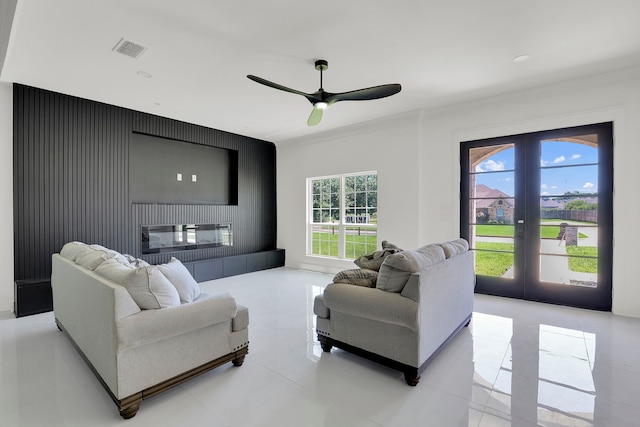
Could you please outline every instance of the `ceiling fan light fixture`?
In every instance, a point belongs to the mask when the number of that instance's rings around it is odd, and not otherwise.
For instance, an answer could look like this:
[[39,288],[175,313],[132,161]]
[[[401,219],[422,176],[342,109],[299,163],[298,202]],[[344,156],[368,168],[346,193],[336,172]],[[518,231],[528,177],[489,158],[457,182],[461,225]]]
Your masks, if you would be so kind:
[[326,109],[328,107],[328,103],[320,101],[321,102],[318,102],[314,103],[314,107],[317,108],[322,109]]

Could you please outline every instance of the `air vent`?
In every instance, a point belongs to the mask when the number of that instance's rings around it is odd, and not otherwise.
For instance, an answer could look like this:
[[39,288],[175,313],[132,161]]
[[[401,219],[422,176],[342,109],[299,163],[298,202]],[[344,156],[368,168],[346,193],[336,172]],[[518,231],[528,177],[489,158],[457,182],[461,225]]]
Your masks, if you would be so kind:
[[122,38],[121,38],[119,42],[116,44],[112,50],[133,58],[138,58],[148,49],[145,47],[140,45]]

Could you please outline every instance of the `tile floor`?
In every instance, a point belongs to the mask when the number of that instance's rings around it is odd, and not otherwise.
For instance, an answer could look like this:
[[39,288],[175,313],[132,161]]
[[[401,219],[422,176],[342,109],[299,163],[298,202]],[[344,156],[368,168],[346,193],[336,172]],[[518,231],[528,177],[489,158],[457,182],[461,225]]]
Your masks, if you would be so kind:
[[333,427],[396,426],[640,426],[640,320],[584,310],[481,295],[476,296],[472,324],[456,337],[423,374],[418,387],[407,387],[401,374],[336,349],[329,354],[322,353],[314,333],[313,299],[332,278],[328,275],[282,268],[202,283],[206,292],[231,292],[240,303],[250,307],[250,352],[241,368],[225,366],[144,402],[135,418],[125,421],[120,418],[115,406],[65,336],[56,329],[51,312],[17,319],[9,312],[0,313],[0,426],[209,426],[329,426]]

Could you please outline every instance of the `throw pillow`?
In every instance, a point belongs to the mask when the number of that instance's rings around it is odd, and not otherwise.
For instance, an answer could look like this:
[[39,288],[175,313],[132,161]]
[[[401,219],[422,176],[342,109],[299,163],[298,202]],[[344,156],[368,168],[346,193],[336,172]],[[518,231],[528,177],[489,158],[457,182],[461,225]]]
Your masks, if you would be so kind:
[[104,262],[97,268],[95,272],[110,280],[125,287],[140,309],[155,309],[172,307],[180,305],[180,297],[177,290],[171,283],[161,272],[157,266],[147,266],[138,268],[126,266],[120,263],[115,258]]
[[180,303],[192,303],[201,293],[201,289],[186,267],[176,258],[172,257],[170,261],[166,264],[158,265],[158,267],[162,273],[171,283],[176,289],[180,297]]
[[86,244],[78,241],[72,241],[74,242],[69,242],[64,245],[60,252],[60,255],[72,261],[75,261],[78,255],[83,252],[89,247]]
[[464,239],[460,238],[460,239],[453,240],[448,242],[441,243],[439,244],[443,249],[445,253],[446,258],[448,259],[454,256],[468,251],[469,247],[468,242]]
[[445,260],[444,250],[437,244],[426,246],[417,250],[405,251],[388,256],[385,260],[380,269],[376,288],[391,292],[401,292],[412,274]]
[[131,264],[135,265],[136,261],[136,259],[133,255],[127,254],[123,254],[123,257]]
[[107,254],[109,259],[110,258],[114,258],[119,262],[125,265],[129,263],[129,260],[123,255],[117,251],[112,249],[109,249],[105,247],[98,244],[93,244],[88,247],[97,251],[101,251]]
[[82,266],[91,270],[95,270],[100,264],[106,260],[113,258],[110,254],[100,250],[94,250],[90,249],[79,254],[75,261],[77,264]]
[[351,269],[349,270],[344,270],[336,274],[333,279],[333,283],[339,283],[350,284],[358,286],[367,287],[375,287],[378,275],[377,271],[366,269]]
[[401,252],[404,250],[397,246],[385,240],[383,240],[382,243],[382,249],[385,250],[390,251],[394,251],[393,253]]
[[370,253],[362,255],[359,259],[354,260],[354,263],[359,267],[364,269],[368,269],[378,271],[385,257],[391,254],[385,251],[375,251]]

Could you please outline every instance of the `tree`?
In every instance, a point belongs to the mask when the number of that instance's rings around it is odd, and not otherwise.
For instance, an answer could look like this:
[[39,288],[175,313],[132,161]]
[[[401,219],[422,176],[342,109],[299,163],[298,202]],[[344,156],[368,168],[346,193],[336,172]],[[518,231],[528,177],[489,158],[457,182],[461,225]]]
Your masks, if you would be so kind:
[[567,203],[564,208],[567,210],[597,210],[598,208],[598,204],[596,203],[589,203],[584,200],[580,199],[576,199]]

